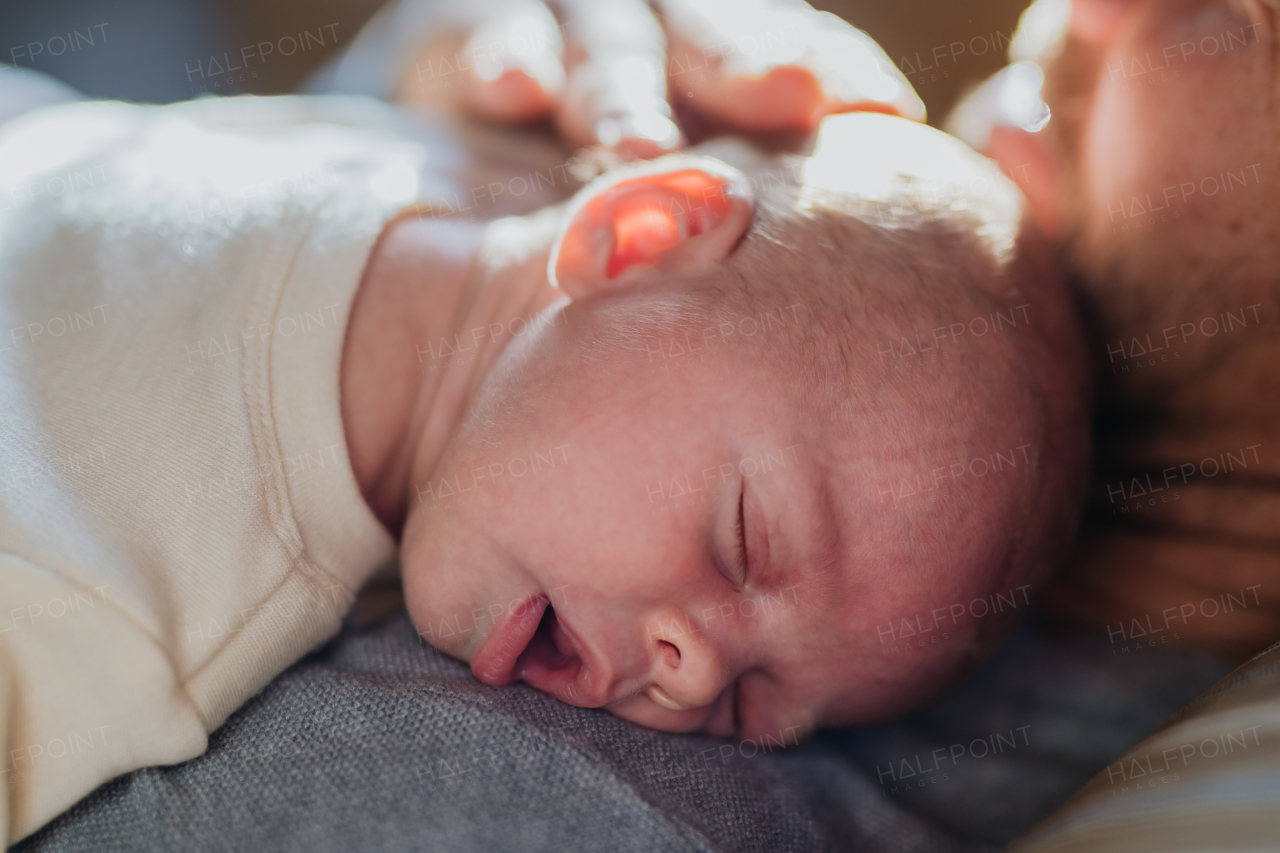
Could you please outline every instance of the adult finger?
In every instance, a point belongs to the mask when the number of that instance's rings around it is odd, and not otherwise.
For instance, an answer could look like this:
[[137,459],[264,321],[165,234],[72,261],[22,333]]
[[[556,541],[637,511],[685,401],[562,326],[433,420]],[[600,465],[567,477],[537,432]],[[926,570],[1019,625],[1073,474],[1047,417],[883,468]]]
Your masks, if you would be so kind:
[[560,0],[555,4],[565,25],[566,47],[565,58],[566,84],[556,118],[558,128],[567,141],[580,146],[603,144],[643,158],[659,155],[680,146],[684,142],[673,120],[667,99],[665,35],[648,5],[640,0]]
[[831,14],[817,12],[803,3],[784,3],[773,0],[658,0],[669,40],[670,82],[675,98],[688,101],[696,110],[736,129],[749,131],[812,130],[828,114],[860,110],[887,112],[922,121],[925,107],[906,79],[870,37]]
[[967,95],[954,109],[943,125],[945,130],[996,162],[1019,187],[1028,200],[1030,212],[1043,233],[1054,240],[1063,236],[1065,213],[1058,166],[1048,147],[1046,135],[1040,132],[1052,117],[1041,96],[1044,73],[1036,63],[1024,60],[1006,67]]
[[564,48],[560,24],[541,0],[497,0],[476,6],[470,15],[458,16],[463,20],[425,45],[415,64],[416,74],[405,78],[397,97],[401,102],[431,104],[498,121],[524,121],[549,115],[560,98],[565,82],[562,58]]

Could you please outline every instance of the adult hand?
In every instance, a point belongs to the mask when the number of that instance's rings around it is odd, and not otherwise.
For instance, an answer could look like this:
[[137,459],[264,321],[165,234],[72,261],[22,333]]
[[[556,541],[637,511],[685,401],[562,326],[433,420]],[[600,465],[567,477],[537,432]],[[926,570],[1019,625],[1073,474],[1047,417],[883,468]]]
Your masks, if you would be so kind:
[[425,46],[397,90],[397,101],[440,105],[491,120],[518,122],[551,117],[564,139],[574,147],[602,144],[639,157],[652,157],[678,148],[714,127],[745,133],[812,132],[825,115],[858,110],[881,111],[922,121],[925,107],[908,82],[872,39],[831,14],[817,12],[804,3],[779,0],[559,0],[485,0],[469,18],[474,24],[440,35]]

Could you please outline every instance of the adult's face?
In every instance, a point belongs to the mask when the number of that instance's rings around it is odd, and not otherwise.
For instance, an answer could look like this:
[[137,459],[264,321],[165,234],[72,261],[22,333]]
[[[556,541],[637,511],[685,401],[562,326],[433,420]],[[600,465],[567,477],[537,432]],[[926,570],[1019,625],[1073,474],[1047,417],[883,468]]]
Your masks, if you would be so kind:
[[1272,193],[1280,173],[1280,56],[1276,55],[1280,5],[1273,0],[1073,0],[1069,38],[1059,59],[1047,68],[1046,97],[1055,113],[1049,127],[1062,166],[1058,189],[1073,260],[1090,281],[1104,326],[1131,323],[1157,305],[1193,314],[1202,284],[1255,302],[1267,295],[1280,267],[1280,210]]
[[[1060,239],[1094,323],[1092,349],[1101,391],[1095,436],[1097,484],[1091,520],[1055,606],[1062,614],[1110,624],[1276,576],[1274,490],[1280,459],[1264,451],[1220,477],[1212,457],[1266,446],[1280,425],[1280,401],[1273,392],[1280,360],[1280,207],[1274,200],[1280,172],[1280,60],[1277,52],[1278,0],[1038,0],[1036,10],[1069,12],[1069,29],[1057,58],[1045,61],[1043,95],[1053,114],[1043,131],[1028,133],[1010,108],[990,134],[988,151],[1023,185],[1040,222]],[[1280,599],[1273,594],[1245,613],[1180,628],[1181,639],[1208,643],[1229,654],[1247,655],[1273,640],[1280,628]],[[1138,496],[1129,477],[1185,464],[1205,466],[1176,486]]]

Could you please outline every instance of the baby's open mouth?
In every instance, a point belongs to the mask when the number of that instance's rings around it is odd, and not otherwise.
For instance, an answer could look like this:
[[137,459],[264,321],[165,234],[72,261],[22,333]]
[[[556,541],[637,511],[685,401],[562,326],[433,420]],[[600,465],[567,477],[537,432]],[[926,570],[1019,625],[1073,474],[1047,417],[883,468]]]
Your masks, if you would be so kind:
[[494,630],[473,657],[471,667],[474,676],[484,683],[493,686],[504,686],[516,680],[517,662],[539,628],[544,612],[550,610],[548,597],[539,594],[510,609],[505,620],[495,625]]
[[518,657],[515,667],[515,676],[522,679],[533,665],[550,670],[558,670],[570,665],[576,660],[577,656],[572,648],[572,643],[561,628],[553,607],[548,604],[528,644]]
[[505,620],[497,626],[471,661],[473,674],[484,683],[494,686],[504,686],[525,678],[532,669],[542,673],[558,671],[579,665],[580,661],[576,643],[559,622],[546,596],[539,595],[530,598],[524,606],[512,608]]

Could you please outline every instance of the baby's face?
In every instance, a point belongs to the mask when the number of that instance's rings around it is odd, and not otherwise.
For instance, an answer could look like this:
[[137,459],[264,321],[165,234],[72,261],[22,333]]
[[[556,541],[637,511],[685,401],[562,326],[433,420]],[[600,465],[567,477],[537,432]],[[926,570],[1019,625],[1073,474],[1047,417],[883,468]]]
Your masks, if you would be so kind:
[[977,650],[984,601],[1003,583],[1009,503],[1018,490],[955,468],[1000,451],[1022,466],[1001,476],[1028,477],[1017,419],[996,409],[979,388],[939,387],[930,404],[950,414],[985,407],[991,434],[963,449],[947,438],[952,423],[904,400],[884,379],[883,359],[854,364],[850,392],[840,410],[820,409],[795,362],[758,342],[788,325],[813,322],[804,305],[666,335],[621,334],[629,318],[680,291],[669,280],[656,287],[559,306],[502,354],[432,477],[418,482],[401,549],[408,607],[421,635],[433,645],[470,663],[477,678],[493,686],[523,681],[575,706],[599,707],[646,726],[790,743],[816,725],[859,722],[894,714],[936,692]]

